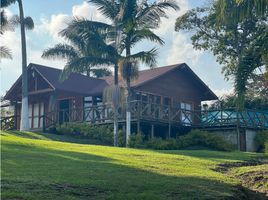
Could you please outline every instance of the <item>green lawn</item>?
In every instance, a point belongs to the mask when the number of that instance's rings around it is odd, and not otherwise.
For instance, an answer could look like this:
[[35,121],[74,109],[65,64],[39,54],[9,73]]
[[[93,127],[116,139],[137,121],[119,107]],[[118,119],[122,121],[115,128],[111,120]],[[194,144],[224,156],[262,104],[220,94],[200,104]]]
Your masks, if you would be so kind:
[[232,153],[202,150],[168,151],[156,151],[109,147],[105,146],[84,144],[71,143],[71,139],[64,136],[58,136],[50,134],[46,134],[11,132],[1,132],[1,173],[2,199],[21,199],[25,200],[38,199],[136,199],[211,199],[228,199],[229,197],[243,195],[239,189],[235,186],[240,182],[236,179],[212,170],[222,163],[249,160],[264,155],[260,154],[232,152]]

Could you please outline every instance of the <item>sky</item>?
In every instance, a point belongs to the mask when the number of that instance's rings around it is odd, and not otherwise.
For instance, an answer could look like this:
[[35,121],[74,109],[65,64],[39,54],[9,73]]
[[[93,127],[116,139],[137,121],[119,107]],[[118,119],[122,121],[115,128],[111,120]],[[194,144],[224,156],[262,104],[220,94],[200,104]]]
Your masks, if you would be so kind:
[[[190,38],[190,33],[186,32],[174,32],[175,19],[189,10],[189,9],[207,4],[209,0],[176,0],[180,8],[179,12],[171,10],[167,11],[169,18],[167,19],[164,18],[159,28],[153,31],[165,41],[165,46],[156,45],[149,42],[143,42],[134,47],[133,52],[143,50],[148,50],[154,47],[159,49],[158,67],[178,63],[187,63],[198,76],[219,96],[232,92],[232,83],[224,80],[224,77],[221,73],[221,66],[217,63],[215,58],[210,52],[204,51],[198,51],[193,49]],[[41,58],[42,52],[46,49],[60,42],[64,42],[64,40],[58,36],[58,32],[67,26],[65,22],[73,16],[79,16],[90,19],[104,22],[108,21],[98,11],[93,5],[82,0],[48,0],[44,1],[38,0],[23,0],[24,12],[25,16],[30,16],[34,19],[35,27],[33,31],[26,30],[27,52],[27,63],[34,63],[41,64],[61,69],[64,67],[65,61],[59,60],[49,60]],[[13,60],[2,59],[0,63],[0,95],[3,96],[21,74],[21,52],[20,37],[19,28],[14,32],[6,32],[0,39],[0,45],[8,46],[11,50],[13,55]],[[7,15],[18,14],[17,5],[11,5],[7,11]]]

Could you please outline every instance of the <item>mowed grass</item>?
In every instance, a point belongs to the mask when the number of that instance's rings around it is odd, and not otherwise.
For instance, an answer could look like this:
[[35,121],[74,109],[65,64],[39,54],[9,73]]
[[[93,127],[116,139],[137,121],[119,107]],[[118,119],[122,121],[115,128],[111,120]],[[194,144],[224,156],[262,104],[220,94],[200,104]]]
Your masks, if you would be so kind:
[[[54,136],[50,134],[40,134],[28,132],[24,133],[16,132],[1,132],[1,191],[2,199],[26,199],[24,200],[39,199],[140,199],[225,199],[234,196],[238,196],[240,192],[235,186],[239,183],[235,178],[231,178],[221,173],[214,171],[218,164],[222,163],[249,160],[260,156],[260,154],[233,152],[233,153],[201,150],[169,151],[162,151],[142,150],[126,148],[118,148],[98,145],[80,144],[72,143],[63,136]],[[62,139],[66,142],[54,141]]]

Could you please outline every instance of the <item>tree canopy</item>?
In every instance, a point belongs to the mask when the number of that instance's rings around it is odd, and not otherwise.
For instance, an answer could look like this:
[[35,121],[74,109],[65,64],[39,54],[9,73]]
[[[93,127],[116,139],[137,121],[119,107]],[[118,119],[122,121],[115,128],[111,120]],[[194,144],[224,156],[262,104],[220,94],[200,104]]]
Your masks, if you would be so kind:
[[217,0],[210,7],[196,8],[189,11],[185,14],[177,19],[175,27],[175,31],[183,31],[181,30],[191,31],[192,35],[191,38],[194,48],[208,50],[212,52],[216,57],[218,62],[223,66],[222,70],[227,80],[233,80],[235,91],[237,96],[236,103],[238,109],[244,109],[244,99],[249,81],[253,74],[254,74],[265,65],[264,55],[267,55],[268,43],[267,10],[261,15],[255,10],[252,10],[251,17],[243,17],[234,18],[235,13],[240,13],[237,9],[235,0],[228,1],[228,3],[225,2],[225,10],[229,10],[229,16],[234,16],[231,18],[226,18],[222,21],[219,20],[219,5],[224,2]]

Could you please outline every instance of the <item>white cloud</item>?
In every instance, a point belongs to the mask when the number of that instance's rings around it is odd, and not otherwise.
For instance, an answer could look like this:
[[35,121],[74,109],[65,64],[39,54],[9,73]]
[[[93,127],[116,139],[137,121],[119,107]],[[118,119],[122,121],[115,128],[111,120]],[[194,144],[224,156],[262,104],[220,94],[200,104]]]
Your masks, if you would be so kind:
[[87,2],[85,0],[82,4],[78,5],[74,5],[72,8],[72,12],[73,16],[81,17],[92,20],[97,21],[108,23],[110,22],[109,20],[98,11],[97,7],[91,5]]
[[177,3],[180,8],[179,11],[176,11],[172,9],[170,9],[167,11],[168,15],[168,18],[163,18],[161,21],[161,23],[158,29],[155,30],[155,33],[160,36],[163,37],[165,37],[169,35],[174,32],[175,23],[177,18],[185,13],[190,9],[190,4],[189,6],[188,0],[176,0]]
[[177,63],[186,62],[191,65],[195,65],[197,64],[199,59],[203,52],[204,51],[198,51],[193,49],[192,45],[188,40],[187,42],[187,38],[184,34],[180,33],[173,33],[172,38],[172,45],[169,51],[166,59],[166,63],[169,64],[173,64]]
[[55,15],[52,15],[50,19],[42,18],[41,20],[41,24],[39,24],[35,27],[34,32],[38,33],[36,34],[44,35],[48,33],[50,35],[51,35],[54,40],[57,41],[61,40],[61,39],[58,34],[59,34],[60,31],[67,27],[67,22],[70,17],[66,14],[59,14]]

